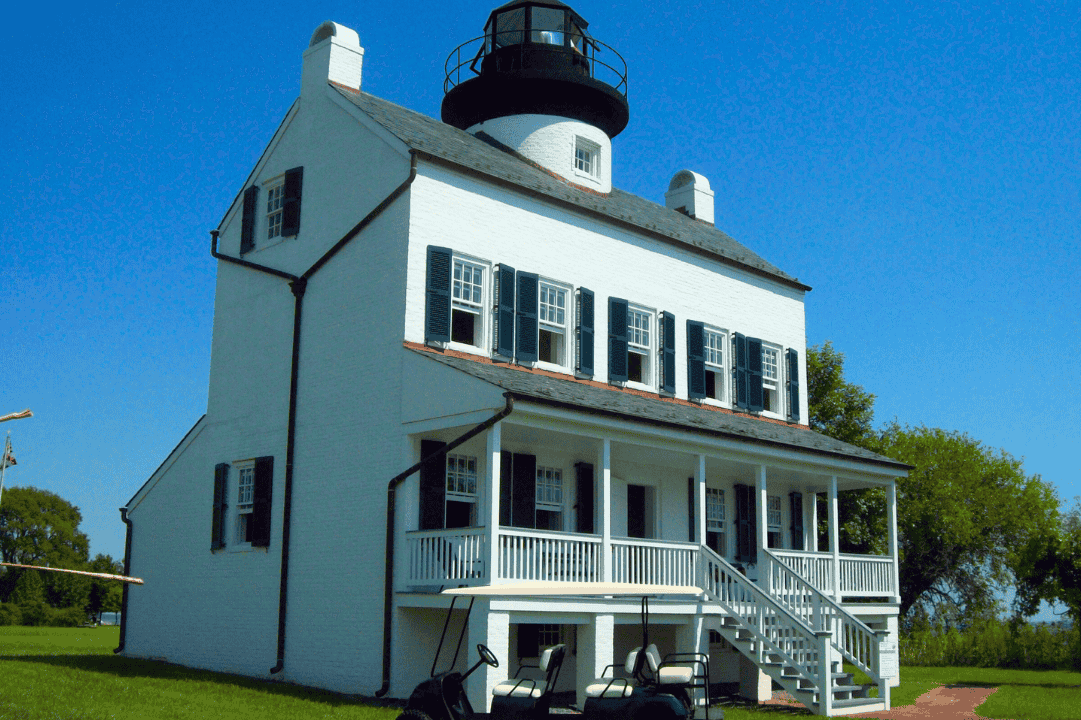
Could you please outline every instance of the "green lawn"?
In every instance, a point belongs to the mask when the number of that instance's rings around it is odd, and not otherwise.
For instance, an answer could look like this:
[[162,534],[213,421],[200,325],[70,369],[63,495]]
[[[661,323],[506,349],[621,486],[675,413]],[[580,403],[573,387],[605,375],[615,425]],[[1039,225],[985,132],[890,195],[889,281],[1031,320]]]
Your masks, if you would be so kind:
[[[178,720],[211,718],[375,720],[394,720],[399,711],[393,708],[373,706],[371,701],[238,676],[188,669],[159,662],[120,658],[111,653],[118,643],[117,627],[77,629],[0,627],[0,720],[100,720]],[[891,689],[892,706],[911,704],[918,696],[941,684],[986,685],[1000,688],[976,711],[981,717],[1020,720],[1081,720],[1081,673],[1071,672],[998,670],[994,669],[903,667],[901,687]],[[726,720],[755,720],[764,716],[810,715],[805,709],[747,704],[725,708]]]

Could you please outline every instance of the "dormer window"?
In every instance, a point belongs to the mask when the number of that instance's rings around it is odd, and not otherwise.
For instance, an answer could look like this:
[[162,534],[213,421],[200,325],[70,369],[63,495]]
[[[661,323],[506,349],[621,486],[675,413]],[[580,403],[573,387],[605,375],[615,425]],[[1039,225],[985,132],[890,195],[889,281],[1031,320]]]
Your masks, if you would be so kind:
[[581,137],[577,137],[575,145],[575,171],[594,179],[599,179],[600,147],[596,144]]

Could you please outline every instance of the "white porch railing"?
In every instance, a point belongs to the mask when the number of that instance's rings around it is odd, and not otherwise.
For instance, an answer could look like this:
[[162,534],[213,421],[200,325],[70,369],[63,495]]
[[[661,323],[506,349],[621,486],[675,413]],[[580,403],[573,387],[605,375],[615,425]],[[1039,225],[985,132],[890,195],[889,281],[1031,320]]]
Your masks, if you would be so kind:
[[487,579],[486,556],[487,539],[485,527],[473,527],[439,530],[406,532],[409,584],[429,584],[433,585],[456,584],[480,584]]
[[502,580],[539,580],[569,582],[595,582],[601,580],[601,537],[574,533],[548,532],[522,529],[500,528],[497,577]]
[[622,583],[641,583],[675,585],[695,585],[698,581],[697,565],[699,544],[695,543],[622,538],[611,540],[612,581]]
[[[893,568],[892,557],[884,556],[844,554],[839,556],[840,595],[867,597],[881,596],[891,597],[899,594]],[[770,549],[770,554],[821,592],[835,595],[833,585],[833,555],[826,553]]]

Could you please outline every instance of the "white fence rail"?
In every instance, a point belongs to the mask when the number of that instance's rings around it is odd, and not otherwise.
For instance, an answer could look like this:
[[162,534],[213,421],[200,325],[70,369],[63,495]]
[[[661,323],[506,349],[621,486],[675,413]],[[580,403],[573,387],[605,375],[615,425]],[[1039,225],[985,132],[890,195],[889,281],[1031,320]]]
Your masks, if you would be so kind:
[[612,552],[612,581],[620,583],[641,583],[675,585],[695,585],[698,581],[697,565],[699,544],[693,543],[683,543],[638,539],[613,539],[611,544]]
[[[898,594],[892,557],[844,554],[839,557],[840,595],[868,597],[890,597]],[[833,555],[822,553],[771,549],[770,553],[778,560],[823,593],[834,594],[833,581]]]
[[431,584],[435,585],[454,584],[480,584],[487,579],[486,556],[487,540],[485,527],[408,532],[406,536],[408,564],[408,580],[410,584]]
[[597,536],[500,528],[497,577],[502,580],[538,580],[568,582],[596,582],[601,580],[601,538]]

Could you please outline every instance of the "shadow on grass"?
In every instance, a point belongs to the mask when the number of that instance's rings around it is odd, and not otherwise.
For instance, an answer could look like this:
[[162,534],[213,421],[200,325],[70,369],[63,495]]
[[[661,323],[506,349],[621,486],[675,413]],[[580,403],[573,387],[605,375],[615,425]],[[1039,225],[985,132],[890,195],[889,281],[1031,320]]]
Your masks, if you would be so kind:
[[944,686],[948,688],[990,688],[1013,687],[1026,687],[1050,689],[1076,689],[1081,688],[1081,685],[1075,684],[1036,682],[1021,682],[1017,681],[997,682],[959,680]]
[[43,664],[55,667],[110,675],[120,678],[135,678],[201,682],[250,690],[326,704],[334,707],[362,705],[372,707],[400,708],[405,705],[401,701],[344,694],[292,684],[284,681],[268,680],[221,672],[190,668],[162,661],[128,658],[112,655],[17,655],[13,656],[0,656],[1,661]]

